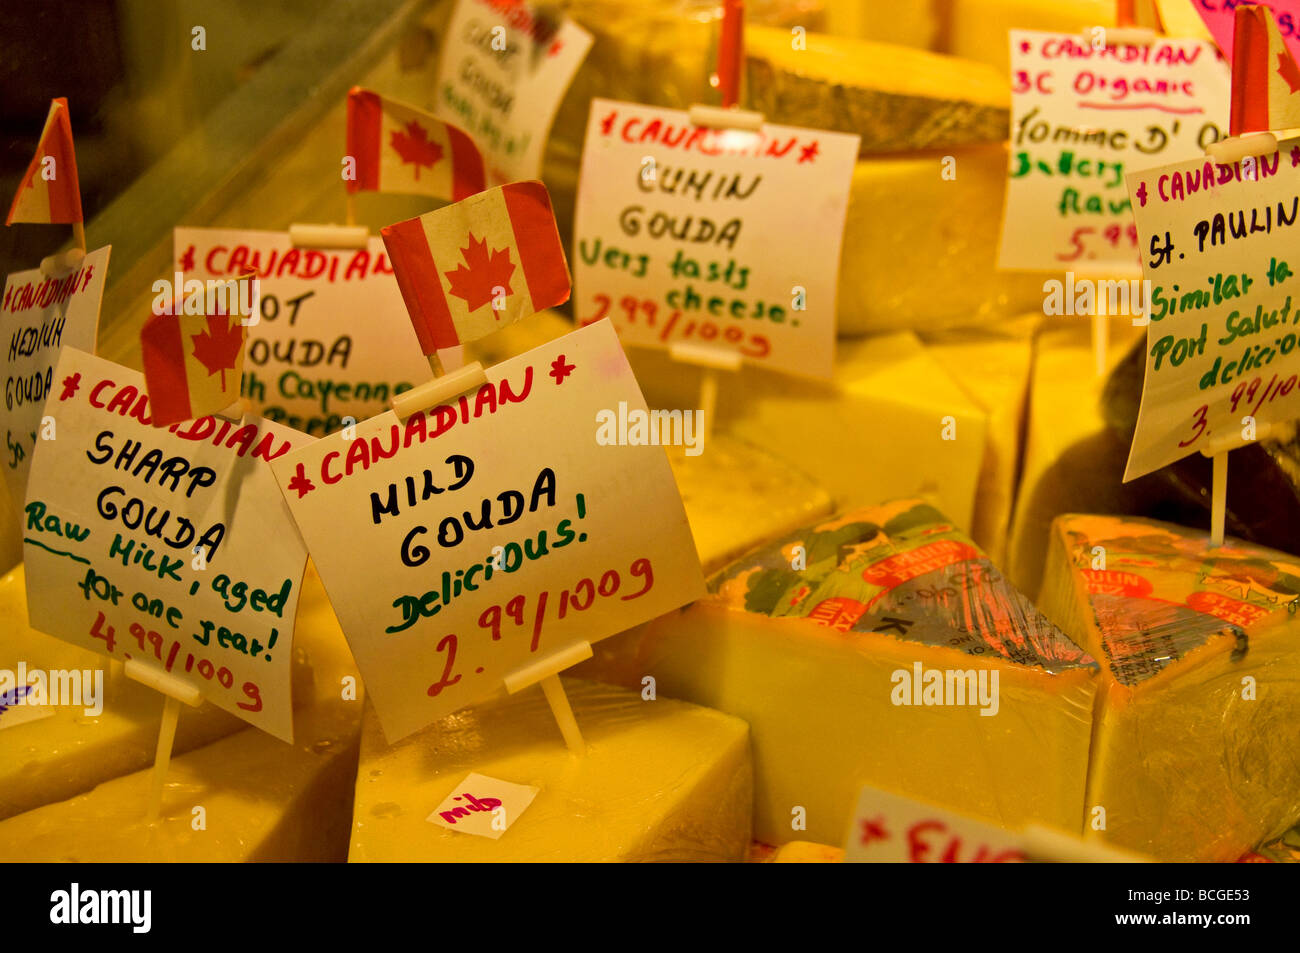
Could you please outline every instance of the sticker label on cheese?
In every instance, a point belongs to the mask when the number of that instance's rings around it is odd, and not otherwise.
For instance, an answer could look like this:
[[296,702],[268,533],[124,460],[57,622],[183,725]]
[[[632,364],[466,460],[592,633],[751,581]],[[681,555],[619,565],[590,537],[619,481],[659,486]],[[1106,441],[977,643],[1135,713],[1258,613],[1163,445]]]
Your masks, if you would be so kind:
[[847,837],[844,860],[848,862],[903,863],[1000,863],[1025,861],[1026,857],[1017,834],[955,813],[867,786],[862,789]]
[[464,706],[497,694],[510,671],[582,642],[598,640],[682,605],[704,593],[703,579],[686,516],[663,449],[656,446],[605,446],[597,442],[598,422],[621,403],[648,411],[612,327],[604,322],[569,334],[487,370],[483,387],[403,421],[390,411],[358,425],[354,439],[330,436],[277,459],[273,465],[358,664],[387,739],[393,742]]
[[489,186],[541,178],[544,149],[558,106],[594,40],[589,33],[559,13],[559,7],[537,5],[517,0],[458,0],[447,24],[435,87],[435,114],[465,130],[482,152]]
[[251,269],[259,276],[260,310],[248,326],[242,392],[256,414],[314,437],[336,432],[343,427],[384,411],[391,396],[429,379],[428,363],[422,356],[381,238],[373,236],[364,249],[295,249],[285,232],[177,227],[174,232],[174,267],[188,279],[232,279]]
[[1203,154],[1205,145],[1227,135],[1230,72],[1213,44],[1202,41],[1159,38],[1149,47],[1127,45],[1096,48],[1082,35],[1011,30],[1012,97],[1009,176],[999,256],[999,269],[1061,271],[1138,275],[1139,252],[1130,199],[1125,188],[1125,173]]
[[625,344],[661,348],[690,345],[732,352],[756,365],[803,376],[828,378],[833,370],[837,282],[849,186],[858,151],[859,136],[766,124],[758,132],[693,127],[687,112],[599,99],[592,102],[583,155],[575,220],[575,309],[581,324],[610,317]]
[[0,313],[0,340],[4,347],[4,401],[0,408],[0,429],[6,440],[0,451],[0,464],[14,509],[22,509],[32,458],[41,429],[43,407],[53,385],[54,370],[62,347],[73,347],[93,353],[111,247],[107,246],[88,253],[77,268],[46,277],[38,268],[9,274]]
[[280,739],[292,740],[290,685],[294,621],[307,552],[267,463],[290,452],[303,435],[252,416],[239,423],[207,417],[165,428],[152,427],[142,374],[77,350],[65,348],[54,376],[54,388],[46,409],[53,422],[47,439],[43,433],[33,460],[23,530],[30,625],[38,630],[119,660],[137,660],[190,682],[211,702]]
[[1203,157],[1128,176],[1143,253],[1143,274],[1150,287],[1147,357],[1142,399],[1124,480],[1132,480],[1198,451],[1222,452],[1265,436],[1268,425],[1300,418],[1300,283],[1294,273],[1300,266],[1300,140],[1292,140],[1272,154],[1221,165]]
[[539,791],[538,787],[507,782],[476,773],[472,773],[456,786],[455,792],[447,797],[426,820],[454,831],[486,837],[498,840],[531,803]]
[[861,638],[885,638],[956,649],[972,656],[1001,659],[1054,672],[1096,666],[1096,662],[1037,610],[961,531],[930,505],[913,499],[849,511],[798,532],[732,565],[711,582],[718,598],[729,607],[781,619],[801,618]]

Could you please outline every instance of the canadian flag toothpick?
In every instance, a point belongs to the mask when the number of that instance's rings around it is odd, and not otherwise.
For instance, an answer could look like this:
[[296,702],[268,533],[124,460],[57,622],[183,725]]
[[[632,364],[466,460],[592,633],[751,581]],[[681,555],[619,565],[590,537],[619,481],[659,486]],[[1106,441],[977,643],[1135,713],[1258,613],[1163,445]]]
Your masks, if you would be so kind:
[[541,181],[516,182],[472,196],[466,200],[382,229],[382,236],[424,354],[477,339],[522,318],[567,301],[572,285],[548,193]]
[[1238,7],[1235,12],[1233,46],[1233,74],[1231,100],[1230,132],[1234,135],[1300,127],[1300,68],[1284,43],[1269,7],[1254,5]]
[[53,100],[34,156],[16,192],[5,225],[16,223],[70,224],[83,222],[83,215],[73,139],[67,102],[63,97]]
[[347,150],[355,165],[355,177],[347,180],[347,192],[370,191],[423,194],[449,201],[459,201],[485,189],[485,176],[482,156],[470,137],[459,129],[419,110],[356,86],[349,93],[347,105]]

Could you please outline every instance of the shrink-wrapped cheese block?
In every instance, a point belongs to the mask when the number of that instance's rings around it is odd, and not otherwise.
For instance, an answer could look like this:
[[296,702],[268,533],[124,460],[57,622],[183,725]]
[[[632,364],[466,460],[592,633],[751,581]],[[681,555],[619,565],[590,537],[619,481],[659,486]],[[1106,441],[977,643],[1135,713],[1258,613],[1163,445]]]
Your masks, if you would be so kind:
[[1232,861],[1258,842],[1282,834],[1300,815],[1300,749],[1295,745],[1300,712],[1300,559],[1230,539],[1222,547],[1210,547],[1206,533],[1148,519],[1068,514],[1055,521],[1040,603],[1042,610],[1100,661],[1101,671],[1087,797],[1088,835],[1167,861]]
[[[752,772],[748,729],[740,719],[663,697],[645,701],[641,694],[574,679],[562,682],[588,749],[581,758],[569,753],[539,687],[468,707],[390,747],[371,709],[365,715],[349,861],[357,862],[427,861],[494,862],[715,861],[744,859],[751,836]],[[498,840],[452,829],[427,820],[471,773],[539,789],[529,806],[514,816]]]
[[[294,744],[287,744],[232,717],[221,738],[210,742],[195,726],[213,706],[182,710],[158,821],[145,818],[162,700],[157,693],[129,682],[143,696],[135,706],[119,713],[112,694],[100,718],[63,720],[63,714],[11,729],[13,733],[46,727],[27,739],[16,774],[26,765],[48,783],[39,806],[0,821],[0,860],[15,861],[151,862],[156,861],[343,861],[345,857],[363,700],[355,664],[313,566],[308,562],[295,628]],[[0,755],[6,786],[13,760]],[[65,648],[99,661],[97,656],[69,645]]]
[[[38,632],[28,627],[23,566],[0,578],[0,626],[6,634],[0,642],[0,667],[14,673],[22,661],[27,670],[101,672],[104,686],[103,710],[98,716],[85,714],[83,707],[50,707],[50,716],[5,727],[5,719],[23,711],[19,707],[0,713],[0,819],[49,803],[68,799],[111,779],[140,770],[153,762],[163,702],[158,692],[122,676],[109,681],[107,658]],[[338,695],[341,676],[354,671],[351,657],[315,571],[310,565],[303,584],[295,627],[292,687],[295,707],[307,704],[322,690]],[[246,728],[245,722],[207,702],[196,708],[181,707],[173,751],[179,755]]]
[[[905,496],[929,496],[959,524],[970,524],[988,436],[988,417],[912,333],[900,333],[875,338],[839,341],[833,379],[827,382],[796,378],[748,367],[735,374],[719,374],[716,428],[761,449],[814,478],[840,507]],[[652,407],[688,407],[698,402],[699,371],[675,363],[663,352],[631,347],[629,359]]]
[[736,564],[711,582],[711,595],[687,608],[595,645],[595,657],[578,669],[588,676],[636,687],[653,677],[657,692],[727,711],[750,722],[755,750],[755,837],[775,845],[798,839],[842,843],[861,785],[868,784],[1015,828],[1034,821],[1069,831],[1080,831],[1097,663],[1038,612],[961,532],[930,506],[912,499],[844,513]]

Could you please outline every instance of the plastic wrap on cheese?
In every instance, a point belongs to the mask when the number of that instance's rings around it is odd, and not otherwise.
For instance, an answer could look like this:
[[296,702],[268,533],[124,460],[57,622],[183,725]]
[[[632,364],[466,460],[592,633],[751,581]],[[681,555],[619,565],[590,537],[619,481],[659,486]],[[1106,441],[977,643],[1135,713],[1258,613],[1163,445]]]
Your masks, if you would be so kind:
[[846,633],[889,634],[931,646],[952,648],[972,656],[993,655],[1055,673],[1072,668],[1096,668],[1096,662],[1052,624],[1022,595],[965,535],[928,504],[902,501],[848,513],[788,537],[784,542],[722,573],[710,586],[728,604],[774,618],[804,618]]
[[[366,712],[356,788],[350,862],[583,862],[716,861],[744,859],[751,840],[752,768],[748,727],[738,719],[689,704],[574,679],[562,682],[588,750],[581,759],[570,755],[539,687],[463,709],[390,747],[371,709]],[[471,773],[512,784],[537,787],[536,796],[496,840],[434,824],[428,819]]]
[[1104,810],[1104,826],[1089,833],[1165,860],[1233,860],[1259,842],[1283,833],[1300,815],[1300,751],[1295,744],[1300,708],[1300,558],[1229,539],[1224,546],[1210,547],[1207,534],[1167,523],[1128,517],[1065,515],[1054,522],[1041,604],[1044,611],[1102,661],[1102,686],[1089,780],[1088,804]]
[[843,844],[858,791],[867,783],[1015,829],[1033,821],[1068,831],[1081,831],[1097,667],[1089,654],[1051,626],[952,522],[922,500],[906,500],[853,511],[818,523],[738,561],[711,581],[712,594],[691,606],[594,646],[595,657],[580,668],[584,675],[633,687],[653,684],[660,694],[685,699],[736,715],[751,724],[755,754],[755,834],[775,846],[795,839]]

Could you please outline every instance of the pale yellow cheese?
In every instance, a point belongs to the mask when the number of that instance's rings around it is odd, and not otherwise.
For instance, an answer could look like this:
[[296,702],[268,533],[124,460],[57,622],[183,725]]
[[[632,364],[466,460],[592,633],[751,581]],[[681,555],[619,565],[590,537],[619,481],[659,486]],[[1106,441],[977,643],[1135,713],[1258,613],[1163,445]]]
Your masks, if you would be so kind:
[[828,845],[803,841],[793,841],[779,847],[766,862],[777,863],[843,863],[844,849]]
[[[1048,317],[1036,342],[1022,465],[1005,565],[1012,582],[1027,593],[1039,592],[1051,521],[1062,513],[1074,511],[1143,512],[1159,504],[1164,490],[1149,480],[1126,484],[1120,482],[1129,448],[1107,427],[1099,407],[1104,379],[1096,374],[1088,317]],[[1134,328],[1129,317],[1109,320],[1108,366],[1113,366],[1144,328]]]
[[1005,75],[1009,73],[1010,43],[1008,30],[1017,29],[1077,33],[1082,43],[1086,28],[1097,26],[1114,26],[1116,19],[1116,0],[945,0],[949,5],[947,53],[991,65]]
[[[745,367],[739,373],[719,373],[717,428],[772,455],[812,477],[841,507],[893,497],[927,496],[961,526],[971,524],[988,432],[988,418],[912,333],[901,333],[866,339],[840,339],[832,381],[823,383]],[[652,407],[697,407],[699,370],[674,363],[663,352],[629,348],[629,358]]]
[[[157,692],[120,675],[110,681],[108,658],[38,632],[27,626],[24,569],[20,566],[0,580],[0,667],[14,672],[20,659],[31,670],[74,669],[104,672],[105,699],[102,714],[88,717],[81,708],[58,707],[51,716],[6,728],[0,713],[0,819],[78,795],[109,779],[134,772],[153,762],[163,701]],[[355,667],[313,567],[305,577],[295,628],[295,652],[292,690],[296,707],[322,694],[338,696],[343,676],[355,674]],[[246,723],[208,702],[196,708],[182,707],[173,750],[178,755],[247,728]]]
[[118,862],[341,861],[345,858],[357,753],[360,701],[335,701],[315,704],[296,712],[295,743],[290,746],[252,727],[172,760],[168,771],[160,820],[150,822],[146,816],[152,771],[146,770],[107,781],[83,794],[0,821],[0,862]]
[[1300,708],[1300,559],[1229,538],[1223,547],[1211,547],[1205,532],[1140,518],[1069,514],[1054,522],[1041,603],[1044,612],[1084,645],[1102,664],[1087,795],[1087,835],[1166,861],[1233,861],[1259,842],[1282,834],[1300,815],[1300,750],[1296,745]]
[[973,514],[969,525],[971,536],[999,567],[1004,563],[1019,466],[1032,360],[1033,334],[1042,316],[1032,315],[1007,322],[987,332],[973,330],[948,332],[926,341],[928,350],[987,417],[987,432]]
[[825,32],[835,36],[850,36],[923,49],[937,49],[942,36],[941,0],[912,0],[899,4],[882,4],[877,0],[833,0],[825,5]]
[[[1010,587],[989,561],[943,516],[919,501],[902,501],[848,512],[740,561],[711,584],[713,594],[685,609],[594,645],[595,657],[576,669],[586,675],[636,688],[652,677],[659,692],[736,714],[752,726],[755,755],[755,837],[774,846],[796,839],[842,844],[861,785],[868,784],[1015,828],[1034,821],[1071,832],[1081,830],[1096,664]],[[900,693],[917,666],[953,679],[951,705],[911,704]],[[994,706],[963,703],[956,690],[984,681],[987,698],[997,673],[996,714],[980,714]]]
[[[356,787],[354,822],[349,860],[356,862],[493,862],[716,861],[744,859],[751,839],[752,773],[748,729],[740,719],[666,698],[644,701],[640,694],[567,678],[562,682],[589,750],[578,758],[568,752],[539,687],[461,710],[438,723],[391,746],[385,740],[372,710],[366,712]],[[426,820],[470,773],[540,789],[531,803],[497,840],[449,829]]]

